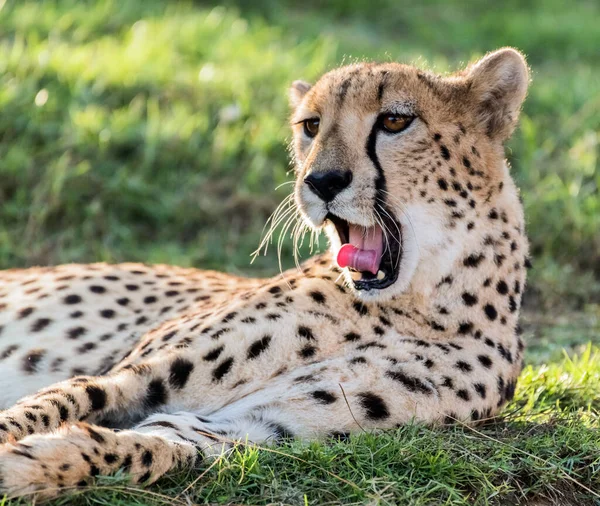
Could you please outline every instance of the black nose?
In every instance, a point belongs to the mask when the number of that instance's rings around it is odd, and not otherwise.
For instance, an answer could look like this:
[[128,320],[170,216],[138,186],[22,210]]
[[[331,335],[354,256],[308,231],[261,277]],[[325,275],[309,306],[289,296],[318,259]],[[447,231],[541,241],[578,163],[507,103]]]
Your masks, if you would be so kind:
[[319,172],[313,173],[305,177],[304,182],[308,185],[312,192],[317,195],[326,202],[332,201],[336,195],[349,186],[352,180],[352,171],[331,170],[326,172]]

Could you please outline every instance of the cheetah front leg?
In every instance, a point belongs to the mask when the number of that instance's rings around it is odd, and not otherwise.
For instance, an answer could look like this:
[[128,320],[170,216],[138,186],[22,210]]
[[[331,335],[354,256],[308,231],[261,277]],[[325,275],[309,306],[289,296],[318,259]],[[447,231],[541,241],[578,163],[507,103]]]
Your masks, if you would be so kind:
[[64,426],[53,434],[27,436],[19,442],[5,444],[0,449],[0,496],[5,493],[10,497],[34,495],[44,498],[54,497],[62,490],[86,485],[93,476],[112,474],[122,468],[134,483],[151,483],[168,471],[180,467],[193,465],[200,454],[192,441],[175,441],[158,435],[127,430],[116,432],[112,430],[83,423],[78,423],[70,426]]
[[193,413],[180,412],[173,414],[154,414],[131,430],[116,431],[84,423],[65,425],[52,434],[27,436],[19,442],[7,443],[0,448],[0,492],[13,496],[35,495],[44,498],[51,498],[62,490],[86,485],[93,476],[113,474],[121,469],[127,474],[132,482],[138,484],[150,484],[169,471],[192,466],[199,460],[220,455],[239,441],[251,440],[262,441],[272,436],[276,431],[272,423],[259,420],[250,423],[246,420],[220,421],[201,417]]
[[0,444],[12,440],[19,440],[29,435],[50,432],[65,424],[83,421],[94,421],[106,418],[117,421],[139,420],[146,414],[168,402],[169,392],[178,387],[172,383],[184,372],[186,363],[174,355],[168,358],[130,367],[112,375],[93,377],[77,377],[51,386],[32,396],[25,397],[14,406],[0,413]]

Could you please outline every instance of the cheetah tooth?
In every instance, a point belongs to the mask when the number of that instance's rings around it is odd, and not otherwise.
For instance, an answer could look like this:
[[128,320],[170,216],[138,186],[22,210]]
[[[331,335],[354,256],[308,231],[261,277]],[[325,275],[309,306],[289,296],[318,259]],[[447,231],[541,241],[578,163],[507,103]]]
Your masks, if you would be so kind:
[[355,281],[358,281],[362,279],[362,273],[357,271],[349,270],[351,278]]
[[381,270],[379,270],[377,274],[377,278],[378,280],[382,280],[386,277],[385,273]]

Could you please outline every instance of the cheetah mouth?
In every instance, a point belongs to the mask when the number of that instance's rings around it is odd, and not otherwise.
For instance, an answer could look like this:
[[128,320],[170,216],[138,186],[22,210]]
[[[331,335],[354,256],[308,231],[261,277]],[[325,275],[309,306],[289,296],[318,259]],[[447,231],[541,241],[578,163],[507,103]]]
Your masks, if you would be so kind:
[[400,270],[402,255],[402,229],[401,224],[391,217],[390,213],[386,211],[375,226],[367,227],[353,224],[331,213],[326,216],[326,220],[330,221],[334,226],[339,237],[341,245],[336,258],[339,267],[347,269],[355,289],[359,291],[381,290],[391,285],[397,280]]

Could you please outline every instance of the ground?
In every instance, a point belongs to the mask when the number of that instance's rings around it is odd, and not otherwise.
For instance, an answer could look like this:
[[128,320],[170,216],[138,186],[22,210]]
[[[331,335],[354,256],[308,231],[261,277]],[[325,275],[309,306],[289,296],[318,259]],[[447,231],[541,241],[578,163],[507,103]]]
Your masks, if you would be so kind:
[[[534,74],[531,92],[508,155],[523,193],[534,256],[523,321],[530,347],[516,397],[498,421],[485,427],[432,430],[416,426],[381,435],[361,435],[348,442],[285,446],[274,451],[245,449],[196,474],[167,479],[147,491],[132,489],[116,479],[107,479],[67,500],[82,504],[276,503],[491,504],[526,502],[544,504],[595,504],[600,489],[597,424],[600,404],[599,307],[600,207],[598,165],[600,91],[598,9],[596,2],[506,2],[492,10],[483,1],[467,8],[457,1],[399,7],[395,1],[334,0],[324,9],[308,1],[298,13],[291,2],[257,1],[251,11],[241,1],[219,6],[206,2],[166,7],[159,1],[33,2],[7,0],[0,11],[0,206],[0,268],[79,261],[135,261],[164,262],[261,275],[277,271],[277,257],[272,254],[248,265],[266,217],[289,190],[287,170],[286,87],[295,78],[311,79],[338,63],[364,57],[421,62],[442,70],[502,45],[514,45],[526,53]],[[292,263],[288,242],[281,253],[287,266]]]

